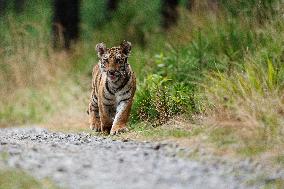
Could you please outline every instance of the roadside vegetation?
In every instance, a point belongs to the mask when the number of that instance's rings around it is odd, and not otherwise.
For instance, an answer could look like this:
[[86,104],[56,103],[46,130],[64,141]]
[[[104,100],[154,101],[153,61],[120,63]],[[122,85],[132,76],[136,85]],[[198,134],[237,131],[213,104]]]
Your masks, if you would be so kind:
[[232,151],[237,154],[255,157],[269,152],[273,161],[283,164],[284,146],[284,38],[283,3],[277,0],[247,1],[220,1],[217,7],[213,8],[205,1],[199,1],[190,12],[185,7],[185,1],[181,1],[178,11],[179,15],[178,24],[165,31],[160,26],[160,4],[156,1],[122,1],[111,20],[104,19],[103,14],[104,4],[89,0],[83,1],[81,8],[81,40],[67,52],[53,50],[51,40],[51,7],[49,3],[36,3],[38,0],[30,3],[24,12],[19,15],[11,10],[0,18],[0,126],[6,126],[39,123],[55,128],[75,129],[88,128],[86,111],[90,89],[92,67],[97,61],[94,44],[104,41],[108,47],[119,44],[125,38],[133,43],[133,52],[129,60],[138,78],[138,87],[130,121],[131,132],[121,135],[125,137],[155,139],[171,139],[183,141],[198,141],[203,144],[214,145],[217,151],[226,152]]
[[18,188],[23,189],[54,189],[58,188],[53,185],[50,181],[46,180],[39,181],[27,174],[22,171],[18,170],[0,170],[0,189],[14,189]]

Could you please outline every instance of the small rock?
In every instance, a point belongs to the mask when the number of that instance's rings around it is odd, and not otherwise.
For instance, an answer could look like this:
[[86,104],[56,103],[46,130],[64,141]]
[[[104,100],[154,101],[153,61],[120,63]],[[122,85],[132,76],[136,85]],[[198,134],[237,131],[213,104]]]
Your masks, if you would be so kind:
[[12,155],[17,155],[21,153],[20,150],[14,149],[10,149],[9,154]]
[[0,143],[1,145],[5,145],[9,143],[3,141],[3,142]]
[[32,150],[36,152],[39,150],[35,147],[32,147]]
[[119,162],[122,163],[124,162],[124,159],[123,158],[119,158]]
[[122,142],[128,142],[130,140],[127,138],[123,139],[122,138]]
[[155,150],[159,150],[161,146],[162,145],[158,144],[154,146],[153,149]]
[[59,167],[58,169],[57,167],[57,171],[61,172],[65,172],[67,170],[63,167]]
[[83,168],[90,168],[91,166],[92,165],[88,163],[84,163],[86,164],[83,164]]
[[51,147],[57,147],[57,144],[53,143],[52,145],[51,143]]

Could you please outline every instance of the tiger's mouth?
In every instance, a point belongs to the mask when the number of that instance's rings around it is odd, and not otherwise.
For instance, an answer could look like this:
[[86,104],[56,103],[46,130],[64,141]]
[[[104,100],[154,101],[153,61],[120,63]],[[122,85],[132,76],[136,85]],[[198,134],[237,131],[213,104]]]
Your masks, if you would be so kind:
[[110,75],[109,77],[111,80],[115,80],[116,78],[116,76],[114,75]]
[[118,80],[120,76],[121,75],[117,72],[108,72],[108,78],[112,81]]

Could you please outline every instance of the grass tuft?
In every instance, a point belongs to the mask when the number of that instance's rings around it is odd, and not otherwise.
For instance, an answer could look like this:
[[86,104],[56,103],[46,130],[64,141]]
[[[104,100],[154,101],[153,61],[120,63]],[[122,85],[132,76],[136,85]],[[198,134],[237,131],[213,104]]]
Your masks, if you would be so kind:
[[22,171],[18,170],[0,170],[0,189],[12,189],[16,188],[25,189],[53,189],[57,188],[51,182],[47,180],[43,180],[39,181],[30,176]]

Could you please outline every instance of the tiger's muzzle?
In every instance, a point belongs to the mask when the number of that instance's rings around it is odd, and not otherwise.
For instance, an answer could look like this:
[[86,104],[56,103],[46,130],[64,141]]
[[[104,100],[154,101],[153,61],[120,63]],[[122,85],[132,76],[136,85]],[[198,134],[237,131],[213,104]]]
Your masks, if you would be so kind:
[[119,79],[120,77],[120,72],[115,70],[109,70],[107,73],[108,78],[112,81],[115,81]]

